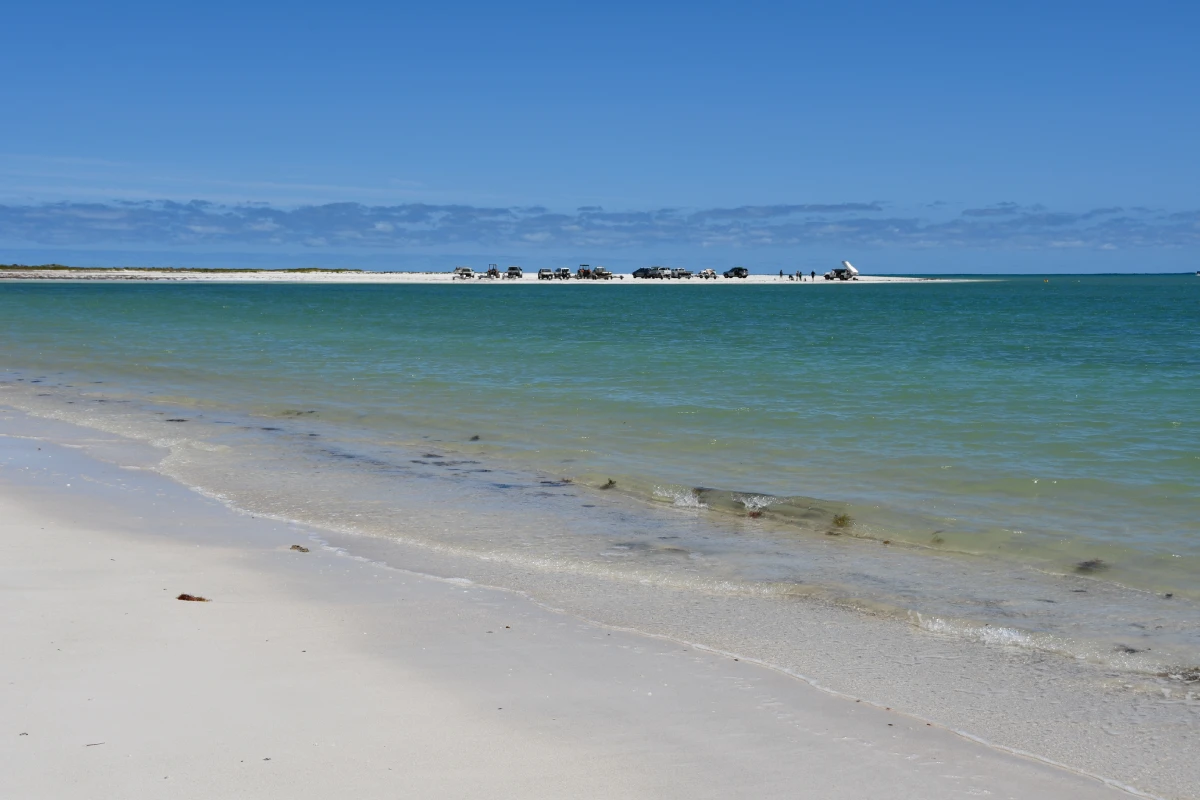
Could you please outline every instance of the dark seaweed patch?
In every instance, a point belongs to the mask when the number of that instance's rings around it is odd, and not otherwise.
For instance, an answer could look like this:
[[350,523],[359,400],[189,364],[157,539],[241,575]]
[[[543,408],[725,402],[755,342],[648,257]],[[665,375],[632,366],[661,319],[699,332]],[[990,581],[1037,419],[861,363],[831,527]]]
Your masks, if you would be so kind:
[[174,423],[181,423],[186,422],[189,420],[182,418],[169,418],[164,421]]
[[445,457],[438,454],[430,453],[426,453],[422,455],[422,458],[431,459],[440,459]]
[[283,429],[276,427],[261,427],[260,430],[265,431],[280,431]]
[[480,440],[480,436],[478,435],[474,435],[470,437],[468,441],[478,441]]
[[606,483],[599,487],[602,490],[609,490],[616,487],[616,482],[610,478]]
[[209,599],[202,596],[197,596],[185,593],[178,595],[176,600],[196,602],[210,602]]
[[1092,574],[1103,571],[1109,568],[1109,564],[1101,559],[1096,558],[1078,562],[1074,568],[1075,572],[1081,574]]

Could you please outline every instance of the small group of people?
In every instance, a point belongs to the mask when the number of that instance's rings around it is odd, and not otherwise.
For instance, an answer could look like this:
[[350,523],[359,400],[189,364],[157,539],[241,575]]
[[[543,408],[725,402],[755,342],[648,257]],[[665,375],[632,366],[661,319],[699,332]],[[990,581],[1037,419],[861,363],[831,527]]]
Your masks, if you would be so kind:
[[[794,274],[788,276],[789,280],[804,281],[804,272],[797,270]],[[816,273],[813,270],[810,274],[810,278],[812,282],[815,282]],[[779,276],[781,279],[785,276],[783,270],[779,270]]]

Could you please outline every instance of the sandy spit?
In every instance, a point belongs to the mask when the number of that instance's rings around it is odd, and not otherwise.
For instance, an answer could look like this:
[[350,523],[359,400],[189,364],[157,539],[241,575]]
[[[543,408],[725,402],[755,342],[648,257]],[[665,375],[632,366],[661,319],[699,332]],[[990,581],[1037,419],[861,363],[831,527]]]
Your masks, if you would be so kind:
[[546,286],[618,286],[625,285],[684,286],[727,286],[773,284],[794,286],[845,286],[881,283],[922,283],[949,282],[945,279],[886,276],[862,276],[854,281],[827,281],[818,276],[815,284],[807,276],[801,283],[774,275],[751,275],[745,279],[734,278],[663,280],[635,280],[629,273],[617,274],[610,280],[537,280],[536,271],[527,271],[521,279],[498,279],[476,278],[457,281],[451,272],[292,272],[281,271],[211,272],[182,270],[136,270],[106,269],[48,270],[0,270],[0,281],[70,281],[268,283],[398,284],[451,283],[458,285],[482,285],[505,286],[535,284]]

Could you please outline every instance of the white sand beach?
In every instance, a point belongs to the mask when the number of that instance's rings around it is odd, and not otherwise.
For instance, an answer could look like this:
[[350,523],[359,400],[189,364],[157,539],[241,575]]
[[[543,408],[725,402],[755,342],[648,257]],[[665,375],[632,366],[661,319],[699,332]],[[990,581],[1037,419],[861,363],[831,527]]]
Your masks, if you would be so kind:
[[[902,714],[825,693],[774,670],[681,643],[598,626],[536,605],[521,595],[376,565],[318,546],[297,526],[236,513],[159,476],[133,451],[103,462],[45,438],[0,436],[0,583],[4,653],[0,661],[0,796],[16,798],[410,797],[897,798],[1113,798],[1130,794],[1090,777],[996,750]],[[179,593],[207,596],[211,602],[180,602]]]

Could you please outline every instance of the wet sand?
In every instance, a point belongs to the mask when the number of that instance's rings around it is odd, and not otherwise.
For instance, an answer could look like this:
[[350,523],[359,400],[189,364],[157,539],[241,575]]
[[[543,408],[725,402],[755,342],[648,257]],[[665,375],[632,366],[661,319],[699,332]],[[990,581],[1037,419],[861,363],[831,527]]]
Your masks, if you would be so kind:
[[[9,797],[326,797],[334,795],[472,797],[891,797],[1112,798],[1130,795],[1090,777],[992,749],[911,717],[825,693],[775,670],[671,641],[610,629],[543,608],[515,593],[388,568],[317,546],[299,526],[237,514],[154,473],[133,452],[104,463],[44,439],[0,437],[0,583],[6,613],[0,619],[5,655],[0,660],[0,793]],[[203,596],[212,602],[179,602],[180,592]]]

